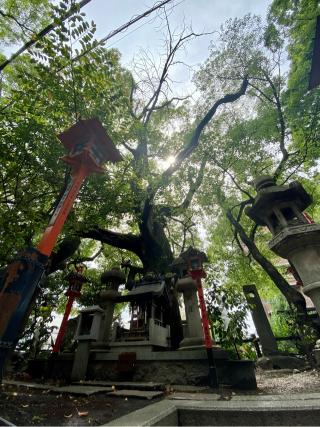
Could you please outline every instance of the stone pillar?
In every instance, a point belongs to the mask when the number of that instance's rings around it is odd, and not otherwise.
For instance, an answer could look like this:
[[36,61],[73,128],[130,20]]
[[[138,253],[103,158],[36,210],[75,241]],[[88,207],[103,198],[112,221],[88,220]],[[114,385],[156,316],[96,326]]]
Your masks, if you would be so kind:
[[100,292],[100,306],[103,308],[104,312],[100,328],[99,337],[99,342],[104,342],[102,343],[108,344],[109,342],[112,324],[115,305],[115,299],[121,295],[117,290],[106,290]]
[[176,287],[177,291],[183,293],[187,325],[186,326],[187,335],[180,343],[179,350],[197,348],[204,346],[204,342],[203,333],[200,314],[198,303],[197,292],[197,286],[195,281],[190,277],[185,277],[177,281]]
[[263,355],[267,356],[278,353],[277,343],[269,322],[266,314],[261,300],[255,285],[244,285],[243,290],[251,312],[254,324],[257,331],[259,337]]
[[117,297],[121,295],[118,291],[119,285],[125,282],[125,276],[118,267],[115,267],[110,270],[104,272],[101,276],[101,283],[106,285],[106,290],[100,291],[100,300],[99,302],[104,311],[103,317],[100,328],[99,335],[99,341],[98,345],[102,344],[103,346],[108,345],[109,341],[113,318],[115,303]]

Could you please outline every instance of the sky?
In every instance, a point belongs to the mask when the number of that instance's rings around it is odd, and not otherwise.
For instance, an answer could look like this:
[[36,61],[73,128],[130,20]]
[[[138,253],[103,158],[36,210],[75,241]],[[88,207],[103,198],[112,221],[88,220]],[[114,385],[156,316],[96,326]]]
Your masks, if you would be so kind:
[[[265,17],[271,0],[189,0],[174,0],[166,5],[166,9],[172,31],[178,31],[184,25],[192,25],[193,31],[198,33],[218,31],[221,26],[228,18],[241,17],[249,13]],[[109,41],[106,46],[117,48],[121,53],[121,61],[124,66],[131,68],[132,60],[143,50],[149,50],[157,61],[163,49],[165,18],[164,9],[162,8],[135,24],[126,31],[116,36]],[[96,37],[100,39],[106,36],[111,31],[153,6],[158,1],[154,0],[93,0],[83,9],[88,18],[93,20],[97,25]],[[215,40],[217,33],[213,33],[196,39],[189,44],[186,50],[182,52],[182,59],[195,69],[208,58],[208,50],[211,40]],[[183,85],[190,82],[193,73],[181,67],[175,71],[174,79]]]

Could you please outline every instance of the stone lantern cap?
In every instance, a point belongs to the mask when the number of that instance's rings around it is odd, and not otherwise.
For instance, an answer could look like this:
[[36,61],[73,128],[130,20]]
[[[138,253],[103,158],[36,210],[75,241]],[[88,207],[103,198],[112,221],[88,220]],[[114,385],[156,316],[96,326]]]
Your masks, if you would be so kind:
[[180,254],[180,256],[186,263],[190,258],[199,257],[203,263],[208,261],[207,255],[203,252],[197,249],[190,246],[189,247],[185,252],[184,252]]
[[174,260],[171,265],[172,270],[175,271],[187,270],[189,265],[189,260],[196,257],[200,258],[202,264],[203,263],[208,261],[207,255],[203,252],[197,249],[190,246],[185,252],[181,253],[179,257]]
[[[266,220],[275,207],[285,207],[286,205],[290,206],[294,205],[299,212],[303,212],[312,202],[312,198],[306,191],[300,183],[295,181],[291,182],[288,186],[281,186],[277,185],[273,177],[266,175],[257,178],[254,183],[257,191],[257,195],[252,206],[245,209],[247,215],[259,225],[268,225]],[[294,211],[292,211],[292,216],[294,215]]]
[[74,282],[86,283],[90,282],[83,274],[76,272],[69,272],[65,278],[65,280],[66,280],[71,283]]
[[126,278],[125,274],[117,267],[115,267],[110,270],[104,272],[101,276],[101,283],[106,284],[112,282],[118,283],[120,284],[125,282]]

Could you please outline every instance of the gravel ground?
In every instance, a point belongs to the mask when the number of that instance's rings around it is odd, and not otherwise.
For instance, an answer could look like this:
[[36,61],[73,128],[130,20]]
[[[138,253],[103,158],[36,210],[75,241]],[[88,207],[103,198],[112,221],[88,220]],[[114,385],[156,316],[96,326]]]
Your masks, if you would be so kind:
[[[88,397],[79,397],[67,394],[61,395],[48,394],[47,391],[34,390],[3,385],[0,389],[0,416],[19,426],[27,425],[32,426],[90,426],[101,425],[113,419],[143,407],[160,399],[149,401],[132,398],[124,399],[101,394]],[[253,395],[293,393],[305,392],[304,393],[320,392],[320,370],[312,370],[300,372],[287,369],[268,371],[258,369],[256,373],[258,390],[242,391],[221,387],[218,392],[222,399],[227,399],[234,395]],[[207,389],[199,388],[199,392],[209,393]],[[188,387],[181,386],[182,391],[188,392]],[[193,386],[191,391],[195,392]]]
[[277,394],[285,392],[290,393],[295,393],[302,392],[306,393],[315,392],[320,392],[320,370],[312,370],[300,372],[296,370],[277,370],[269,371],[257,370],[256,375],[258,387],[257,393]]

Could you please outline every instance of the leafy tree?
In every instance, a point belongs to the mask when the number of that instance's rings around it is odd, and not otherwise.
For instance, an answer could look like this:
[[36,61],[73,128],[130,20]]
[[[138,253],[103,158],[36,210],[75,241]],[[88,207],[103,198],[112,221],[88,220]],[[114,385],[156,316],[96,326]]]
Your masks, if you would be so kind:
[[[0,238],[2,242],[0,253],[1,266],[5,266],[18,250],[28,245],[35,245],[54,208],[56,196],[67,183],[70,172],[57,161],[64,151],[55,136],[80,118],[98,117],[122,153],[124,160],[120,165],[109,165],[105,175],[91,177],[83,188],[72,212],[55,251],[51,258],[48,273],[54,273],[57,283],[56,294],[60,293],[62,278],[56,272],[65,266],[65,261],[73,255],[75,260],[91,257],[100,245],[88,243],[88,239],[118,248],[118,260],[124,249],[140,260],[144,271],[166,272],[174,256],[165,228],[172,222],[183,229],[184,237],[182,247],[188,243],[187,234],[192,224],[190,205],[201,184],[206,163],[205,153],[200,151],[195,155],[203,131],[221,105],[235,101],[245,93],[247,82],[245,78],[234,92],[208,104],[205,112],[195,120],[188,118],[187,107],[176,107],[185,99],[176,96],[170,97],[169,72],[174,65],[177,52],[191,39],[199,35],[185,29],[179,36],[169,30],[165,56],[160,66],[152,65],[135,77],[119,65],[119,52],[97,47],[94,39],[95,25],[87,23],[78,10],[66,21],[61,20],[69,6],[68,0],[53,8],[49,19],[60,23],[46,37],[39,40],[30,55],[22,55],[18,61],[7,66],[2,74],[2,88],[0,104],[2,126],[0,135],[2,160],[4,167],[1,173]],[[99,288],[99,280],[95,277],[82,301],[87,302]],[[164,160],[170,155],[174,157],[174,163],[161,166],[161,152]],[[179,317],[178,307],[172,294],[174,316]],[[109,256],[111,251],[104,246],[100,256]],[[179,130],[171,133],[170,128],[177,125]]]
[[34,36],[39,31],[39,27],[43,26],[48,22],[50,9],[48,0],[1,0],[0,5],[0,38],[3,44],[12,44],[18,42],[24,41]]

